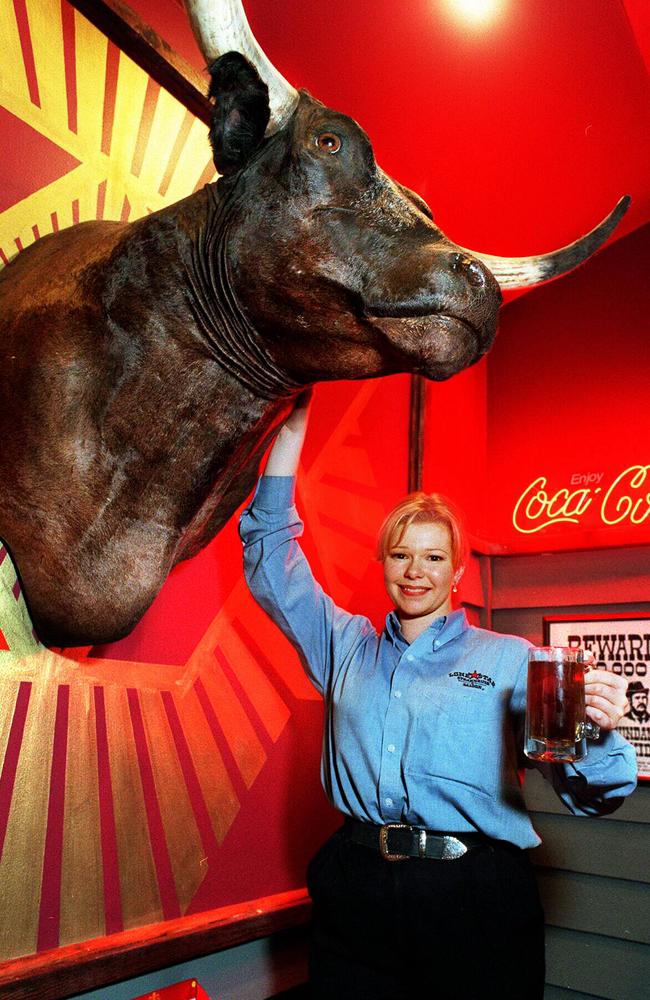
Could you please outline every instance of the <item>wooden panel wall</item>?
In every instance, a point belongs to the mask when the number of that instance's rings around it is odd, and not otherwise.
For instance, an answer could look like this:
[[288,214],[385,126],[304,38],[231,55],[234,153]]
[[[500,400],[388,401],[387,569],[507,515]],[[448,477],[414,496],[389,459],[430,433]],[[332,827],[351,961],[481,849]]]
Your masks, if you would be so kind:
[[[526,779],[526,798],[543,845],[533,852],[547,919],[547,987],[544,1000],[645,1000],[650,994],[650,782],[643,783],[619,811],[608,817],[597,819],[577,818],[568,813],[551,789],[535,771]],[[486,590],[482,618],[491,620],[494,630],[522,635],[541,644],[543,615],[596,613],[601,614],[650,612],[650,546],[632,548],[492,558],[491,601]]]

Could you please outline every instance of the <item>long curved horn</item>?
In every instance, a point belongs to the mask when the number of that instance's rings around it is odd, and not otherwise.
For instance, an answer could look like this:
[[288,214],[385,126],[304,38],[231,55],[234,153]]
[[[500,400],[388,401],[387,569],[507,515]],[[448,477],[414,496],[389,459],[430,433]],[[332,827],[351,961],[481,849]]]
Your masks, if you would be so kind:
[[485,254],[459,247],[463,252],[471,255],[484,263],[503,289],[525,288],[569,272],[590,257],[608,238],[626,211],[631,200],[629,196],[624,196],[619,201],[611,213],[589,233],[572,243],[556,251],[541,255],[516,258],[506,258]]
[[237,51],[246,57],[255,68],[268,87],[271,113],[266,135],[270,135],[282,128],[293,113],[300,95],[282,76],[265,55],[253,35],[244,12],[241,0],[184,0],[193,31],[201,51],[208,64],[229,51]]

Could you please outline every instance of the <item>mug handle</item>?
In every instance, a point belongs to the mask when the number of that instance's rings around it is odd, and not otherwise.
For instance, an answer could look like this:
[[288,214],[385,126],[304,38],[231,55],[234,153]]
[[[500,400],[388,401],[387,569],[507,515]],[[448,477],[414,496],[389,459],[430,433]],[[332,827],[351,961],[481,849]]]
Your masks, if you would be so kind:
[[[578,651],[577,660],[583,664],[585,673],[592,669],[595,662],[595,657],[591,651],[582,649]],[[584,725],[584,733],[586,737],[592,740],[599,740],[601,733],[601,729],[598,724],[586,718]]]

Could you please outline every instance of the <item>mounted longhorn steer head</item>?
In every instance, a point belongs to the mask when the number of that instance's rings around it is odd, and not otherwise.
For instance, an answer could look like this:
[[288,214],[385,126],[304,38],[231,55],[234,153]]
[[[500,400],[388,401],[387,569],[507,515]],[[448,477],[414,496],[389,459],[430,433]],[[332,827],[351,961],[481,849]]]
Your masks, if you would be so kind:
[[210,69],[214,110],[210,135],[220,179],[187,199],[134,223],[88,222],[39,240],[0,273],[0,531],[18,566],[36,629],[45,642],[56,645],[96,644],[119,639],[134,627],[158,592],[171,568],[207,545],[251,490],[262,452],[301,388],[315,381],[414,372],[444,380],[477,361],[492,346],[503,287],[521,287],[557,276],[580,264],[606,240],[628,205],[626,198],[593,233],[554,254],[513,260],[470,253],[444,237],[421,198],[386,176],[376,164],[368,137],[354,121],[290,87],[271,67],[252,37],[238,0],[188,3],[189,13]]

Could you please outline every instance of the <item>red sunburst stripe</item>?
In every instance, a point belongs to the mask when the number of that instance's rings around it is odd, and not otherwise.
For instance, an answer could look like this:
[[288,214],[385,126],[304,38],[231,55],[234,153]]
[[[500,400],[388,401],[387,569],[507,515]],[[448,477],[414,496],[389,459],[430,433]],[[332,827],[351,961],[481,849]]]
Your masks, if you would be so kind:
[[197,678],[194,685],[194,690],[198,698],[216,746],[223,760],[225,768],[232,785],[238,801],[242,801],[248,790],[217,717],[207,692],[201,680]]
[[107,48],[104,95],[101,151],[106,155],[110,155],[113,129],[119,67],[120,51],[114,43],[109,40]]
[[71,205],[71,209],[73,224],[76,225],[80,222],[80,216],[79,199],[74,199]]
[[163,703],[176,748],[178,758],[180,763],[188,793],[201,838],[203,849],[208,857],[218,850],[218,842],[213,829],[209,813],[198,778],[173,697],[171,691],[162,691],[162,697]]
[[123,202],[123,205],[121,210],[120,219],[121,222],[127,222],[129,218],[131,210],[130,200],[129,202],[128,196],[125,195]]
[[319,523],[323,526],[328,528],[358,544],[374,549],[376,544],[374,536],[358,529],[353,526],[346,523],[323,512],[319,512],[318,517]]
[[163,197],[167,191],[193,124],[194,117],[187,109],[171,151],[161,183],[158,190]]
[[273,743],[269,734],[261,719],[259,714],[247,692],[239,680],[227,657],[220,648],[216,647],[214,652],[227,678],[255,731],[266,753],[272,749]]
[[151,846],[157,878],[164,919],[172,919],[181,915],[164,830],[145,733],[142,713],[137,690],[130,688],[127,693],[145,805]]
[[211,159],[210,159],[206,165],[194,188],[194,192],[195,192],[206,186],[204,185],[213,179],[215,172],[215,166]]
[[77,133],[77,97],[76,74],[76,45],[75,12],[68,0],[61,0],[61,14],[63,34],[64,68],[65,72],[67,105],[68,127],[73,133]]
[[148,81],[142,109],[136,144],[130,171],[138,178],[139,177],[150,136],[161,86],[150,77]]
[[6,254],[2,248],[0,248],[0,258],[6,266],[9,262],[9,259]]
[[26,0],[13,0],[14,9],[21,47],[24,65],[30,97],[33,104],[40,107],[40,97],[30,30],[26,6]]
[[14,240],[16,246],[19,252],[22,252],[24,248],[21,239],[17,236]]
[[104,218],[105,204],[107,185],[107,179],[104,179],[98,186],[96,217],[99,221]]
[[10,811],[18,763],[19,760],[32,685],[32,682],[22,681],[19,686],[0,780],[0,859],[2,855]]
[[120,889],[117,839],[106,720],[104,689],[96,685],[93,692],[94,696],[99,799],[100,827],[104,898],[105,932],[109,934],[123,931],[123,920]]
[[34,238],[35,241],[39,239],[40,237],[40,233],[39,228],[37,224],[32,225],[32,231]]
[[0,650],[9,650],[9,646],[7,642],[6,638],[1,628],[0,629]]
[[275,664],[266,654],[240,619],[234,617],[231,623],[233,629],[249,652],[252,658],[260,667],[269,679],[273,678],[273,685],[281,698],[291,711],[298,701]]
[[52,232],[59,232],[59,225],[58,216],[56,211],[51,213],[51,218]]
[[58,947],[59,941],[65,795],[65,786],[68,734],[69,701],[70,685],[60,685],[58,689],[53,746],[45,844],[37,942],[37,951]]

